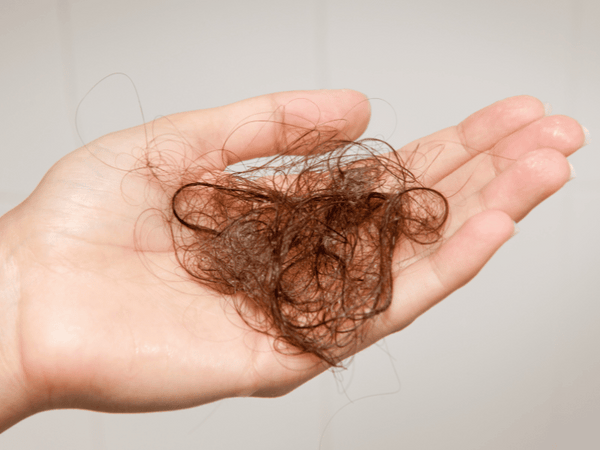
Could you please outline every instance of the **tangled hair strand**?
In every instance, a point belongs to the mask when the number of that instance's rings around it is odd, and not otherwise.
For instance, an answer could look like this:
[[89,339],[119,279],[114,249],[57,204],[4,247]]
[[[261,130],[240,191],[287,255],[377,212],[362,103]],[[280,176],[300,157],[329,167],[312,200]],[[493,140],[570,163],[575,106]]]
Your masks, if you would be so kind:
[[[448,202],[441,193],[423,186],[403,164],[398,153],[385,142],[377,140],[350,141],[329,139],[305,156],[279,155],[267,163],[239,171],[208,172],[192,182],[187,182],[173,192],[171,204],[173,219],[171,223],[178,262],[194,280],[224,295],[234,295],[236,309],[244,321],[254,329],[274,337],[276,342],[295,352],[313,354],[331,365],[338,365],[348,349],[362,340],[371,319],[387,310],[392,301],[392,265],[394,250],[400,243],[430,245],[440,240],[448,214]],[[385,155],[374,148],[384,146]]]

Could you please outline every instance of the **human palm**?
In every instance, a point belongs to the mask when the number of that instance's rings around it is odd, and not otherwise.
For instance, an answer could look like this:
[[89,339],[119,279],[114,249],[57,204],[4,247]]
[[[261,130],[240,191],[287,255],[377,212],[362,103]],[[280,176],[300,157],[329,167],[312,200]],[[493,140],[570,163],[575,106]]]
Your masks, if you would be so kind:
[[[267,396],[284,394],[327,368],[313,356],[274,352],[272,338],[248,328],[227,299],[187,278],[177,263],[168,226],[157,211],[169,209],[170,187],[160,179],[173,181],[192,160],[219,170],[234,162],[273,154],[280,145],[294,138],[293,129],[325,126],[344,139],[358,139],[369,121],[369,106],[362,95],[351,91],[318,91],[274,94],[215,109],[173,115],[143,126],[106,136],[65,157],[52,168],[29,199],[2,219],[5,232],[12,236],[9,252],[18,268],[19,297],[14,316],[18,357],[32,409],[72,407],[112,411],[142,411],[184,408],[231,396]],[[515,97],[497,103],[469,117],[457,127],[451,127],[399,149],[399,154],[423,183],[449,197],[450,216],[439,246],[430,249],[398,248],[396,260],[405,262],[395,273],[393,304],[374,320],[364,341],[358,343],[355,352],[402,328],[472,278],[499,247],[513,234],[513,224],[568,180],[570,171],[565,157],[583,144],[583,132],[575,120],[560,116],[545,116],[542,103],[530,97]],[[168,150],[169,165],[155,164],[154,177],[139,168],[149,144]]]

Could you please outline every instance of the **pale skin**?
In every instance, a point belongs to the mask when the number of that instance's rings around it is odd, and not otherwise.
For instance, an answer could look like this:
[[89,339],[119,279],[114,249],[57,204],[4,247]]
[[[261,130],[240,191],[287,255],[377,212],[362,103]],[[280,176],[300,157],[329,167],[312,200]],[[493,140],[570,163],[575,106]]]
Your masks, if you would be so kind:
[[[187,146],[172,146],[170,158],[190,159],[190,151],[203,162],[223,169],[228,163],[273,154],[276,144],[291,139],[277,120],[303,126],[324,124],[336,127],[339,138],[356,139],[365,131],[371,111],[362,93],[346,90],[281,93],[259,97],[219,108],[178,114],[101,138],[61,159],[48,173],[28,199],[0,220],[0,431],[39,411],[58,408],[77,408],[113,412],[133,412],[181,409],[235,396],[276,396],[285,394],[328,368],[311,355],[291,355],[273,351],[272,339],[248,328],[233,312],[227,300],[181,275],[175,265],[171,241],[157,221],[140,240],[135,238],[144,211],[165,203],[167,193],[143,177],[130,175],[123,179],[151,138],[173,135]],[[393,306],[375,320],[364,342],[358,343],[355,352],[404,327],[473,278],[499,247],[513,235],[515,223],[569,180],[571,171],[566,157],[584,145],[584,132],[575,120],[562,116],[546,116],[543,105],[533,97],[520,96],[500,101],[468,117],[461,124],[440,131],[400,149],[424,183],[450,197],[450,217],[442,242],[430,252],[415,254],[410,265],[395,274]],[[247,118],[271,120],[239,127]],[[217,152],[225,143],[228,153]],[[413,155],[418,143],[419,157]]]

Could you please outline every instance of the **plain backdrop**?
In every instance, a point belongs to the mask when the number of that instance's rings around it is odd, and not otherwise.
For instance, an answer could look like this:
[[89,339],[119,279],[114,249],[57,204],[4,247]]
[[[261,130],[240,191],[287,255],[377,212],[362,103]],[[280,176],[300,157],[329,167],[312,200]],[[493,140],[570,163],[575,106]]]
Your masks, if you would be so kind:
[[570,159],[579,176],[520,223],[521,233],[509,241],[476,279],[400,333],[357,356],[347,371],[327,372],[282,399],[232,399],[184,411],[135,415],[113,415],[80,411],[50,411],[29,418],[0,435],[0,449],[101,450],[226,449],[265,450],[441,449],[446,450],[499,449],[600,449],[600,156],[593,137],[600,136],[600,3],[596,0],[409,1],[405,0],[218,0],[0,0],[0,212],[8,211],[26,197],[53,163],[82,143],[75,130],[78,126],[84,143],[103,134],[142,122],[136,91],[125,76],[111,76],[87,94],[95,84],[111,73],[124,73],[134,81],[146,120],[179,111],[217,106],[264,93],[294,89],[353,88],[371,97],[374,115],[368,134],[389,139],[396,147],[459,121],[496,100],[519,94],[533,95],[552,106],[554,113],[574,116],[591,131],[592,143]]

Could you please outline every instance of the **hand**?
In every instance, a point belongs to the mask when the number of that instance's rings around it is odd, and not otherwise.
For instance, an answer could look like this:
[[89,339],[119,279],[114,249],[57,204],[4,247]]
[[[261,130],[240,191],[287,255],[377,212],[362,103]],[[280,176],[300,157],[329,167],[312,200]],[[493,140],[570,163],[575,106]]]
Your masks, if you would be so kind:
[[[172,174],[186,167],[191,158],[221,169],[236,161],[273,155],[281,142],[295,138],[284,123],[302,127],[326,124],[343,139],[357,139],[369,121],[369,105],[362,95],[352,91],[286,92],[248,100],[220,108],[172,115],[146,125],[108,135],[65,157],[50,170],[30,198],[0,219],[0,253],[5,269],[0,276],[0,336],[0,404],[6,405],[0,413],[0,430],[39,410],[68,407],[118,412],[132,412],[185,408],[232,396],[271,396],[285,394],[327,368],[312,355],[285,355],[272,350],[272,339],[246,327],[223,297],[181,276],[173,254],[171,238],[165,224],[147,212],[168,205],[168,188],[137,171],[148,144],[168,150],[169,165],[162,168]],[[530,97],[514,97],[489,106],[458,125],[433,134],[399,150],[426,185],[448,196],[451,214],[441,245],[432,252],[419,254],[396,276],[392,308],[376,318],[370,333],[357,350],[407,326],[429,308],[471,279],[513,232],[513,224],[568,181],[570,170],[565,157],[581,146],[585,136],[576,121],[562,116],[545,117],[542,103]],[[227,153],[216,151],[226,142]]]

